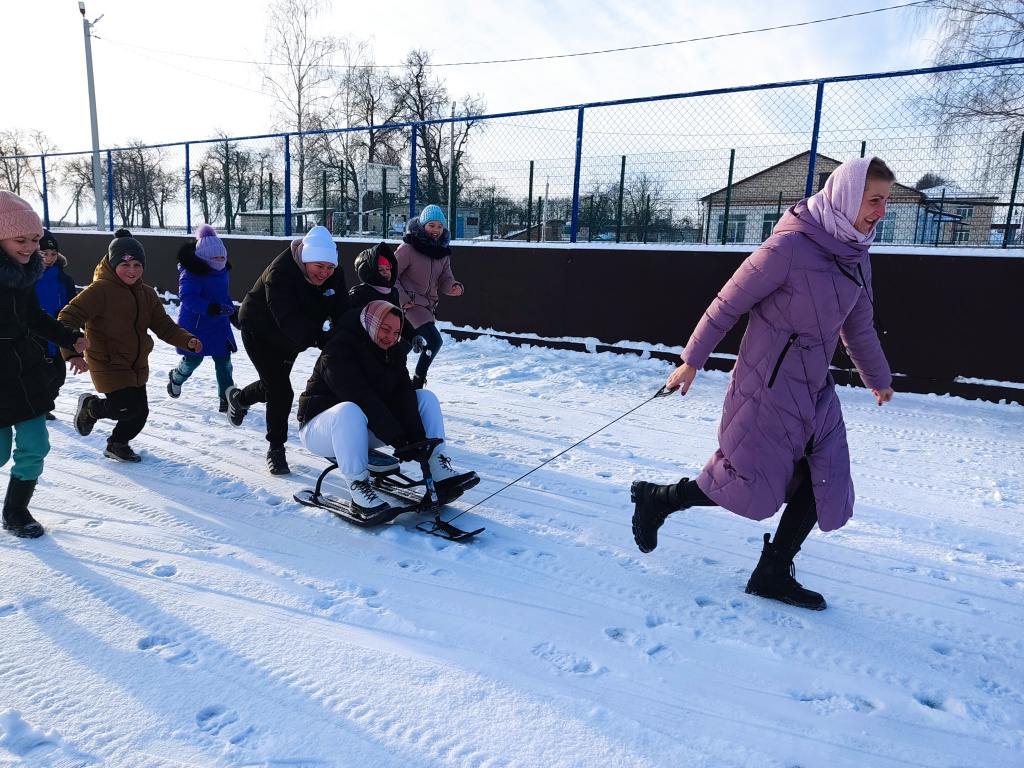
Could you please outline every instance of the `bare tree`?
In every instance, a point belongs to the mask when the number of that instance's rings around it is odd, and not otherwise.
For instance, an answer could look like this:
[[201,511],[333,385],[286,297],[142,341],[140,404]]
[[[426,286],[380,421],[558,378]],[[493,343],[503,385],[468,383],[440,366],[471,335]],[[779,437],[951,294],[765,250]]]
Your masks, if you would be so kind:
[[[935,91],[928,99],[927,106],[937,118],[946,135],[996,127],[997,136],[990,143],[989,161],[979,176],[996,178],[1006,177],[1007,158],[1015,158],[1024,128],[1024,69],[1019,64],[937,73]],[[937,17],[939,36],[935,49],[934,64],[941,65],[994,60],[1024,55],[1024,0],[931,0],[918,12],[923,20]]]
[[[320,14],[330,9],[330,0],[275,0],[268,6],[266,38],[265,42],[267,63],[260,66],[265,90],[274,98],[278,127],[288,131],[303,132],[311,129],[317,122],[316,117],[322,113],[329,96],[332,79],[331,65],[340,43],[333,36],[317,36],[315,21]],[[303,203],[307,159],[304,135],[297,136],[298,184],[296,203],[301,207]]]
[[[451,104],[445,83],[433,75],[429,52],[414,49],[407,56],[398,75],[390,79],[390,87],[394,92],[402,120],[423,122],[449,118]],[[424,191],[427,202],[447,202],[449,195],[449,160],[451,149],[450,122],[419,126],[418,135],[421,161],[426,174]],[[483,130],[479,120],[464,119],[455,123],[454,163],[457,179],[461,178],[469,137],[474,130]],[[481,95],[471,96],[467,94],[458,102],[457,118],[473,118],[486,111],[486,102]]]
[[628,180],[625,190],[624,220],[632,227],[634,238],[639,241],[646,242],[657,212],[661,205],[665,183],[663,179],[644,171],[635,174]]
[[38,159],[24,156],[47,154],[58,150],[43,131],[34,130],[27,133],[19,129],[0,131],[0,179],[7,189],[23,197],[32,191],[42,198],[41,165]]
[[92,158],[88,155],[75,155],[63,162],[60,168],[58,186],[71,194],[71,201],[67,209],[57,221],[64,221],[73,206],[75,208],[75,227],[80,226],[80,209],[85,201],[93,201],[94,190]]

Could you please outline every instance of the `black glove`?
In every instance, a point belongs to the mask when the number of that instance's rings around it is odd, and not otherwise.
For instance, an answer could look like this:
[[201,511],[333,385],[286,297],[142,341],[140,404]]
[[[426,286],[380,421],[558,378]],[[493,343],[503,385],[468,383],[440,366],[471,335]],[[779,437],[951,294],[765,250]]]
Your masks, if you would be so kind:
[[235,308],[235,311],[230,315],[229,320],[232,325],[237,329],[241,330],[237,308]]
[[209,316],[231,316],[235,311],[233,304],[222,304],[215,302],[210,302],[206,314]]
[[398,438],[394,444],[393,456],[401,462],[415,462],[419,463],[427,458],[429,454],[430,446],[421,445],[426,438],[422,433],[417,435],[409,435]]

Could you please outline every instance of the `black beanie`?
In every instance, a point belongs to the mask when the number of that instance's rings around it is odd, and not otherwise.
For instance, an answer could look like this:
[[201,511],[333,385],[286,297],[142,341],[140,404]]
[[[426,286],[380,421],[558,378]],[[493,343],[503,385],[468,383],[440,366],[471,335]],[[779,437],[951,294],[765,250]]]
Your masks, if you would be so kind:
[[145,251],[141,243],[133,237],[128,229],[120,229],[115,232],[115,236],[108,248],[108,261],[111,267],[116,270],[117,265],[133,260],[138,261],[144,268],[146,261]]
[[53,250],[59,252],[58,242],[54,235],[47,229],[44,229],[43,237],[38,241],[38,247],[40,251],[49,250]]

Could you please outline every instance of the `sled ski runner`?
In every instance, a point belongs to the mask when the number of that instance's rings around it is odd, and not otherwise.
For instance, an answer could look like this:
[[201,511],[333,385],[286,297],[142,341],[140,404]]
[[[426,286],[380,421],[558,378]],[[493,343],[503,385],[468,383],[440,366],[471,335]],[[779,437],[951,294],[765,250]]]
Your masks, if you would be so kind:
[[369,468],[374,491],[387,501],[388,506],[379,512],[365,513],[353,507],[349,502],[324,493],[322,489],[325,478],[339,466],[334,459],[318,478],[315,489],[299,491],[293,497],[299,504],[324,509],[352,524],[367,528],[385,524],[406,513],[433,514],[433,520],[418,522],[415,529],[452,541],[465,541],[484,531],[484,527],[469,532],[458,528],[441,518],[441,508],[459,498],[465,490],[476,485],[480,479],[475,474],[459,486],[440,490],[435,487],[428,464],[429,457],[441,439],[432,439],[406,447],[402,455],[421,464],[423,480],[416,481],[403,474],[393,461],[382,462],[384,466],[375,463],[371,453]]

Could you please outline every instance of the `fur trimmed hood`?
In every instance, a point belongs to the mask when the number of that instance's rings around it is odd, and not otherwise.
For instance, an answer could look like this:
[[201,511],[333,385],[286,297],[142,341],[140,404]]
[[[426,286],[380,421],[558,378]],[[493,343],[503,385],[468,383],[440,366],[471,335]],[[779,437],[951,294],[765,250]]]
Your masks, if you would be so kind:
[[27,264],[23,265],[5,253],[0,252],[0,287],[16,290],[22,290],[35,284],[46,270],[41,253],[37,248],[32,254]]

